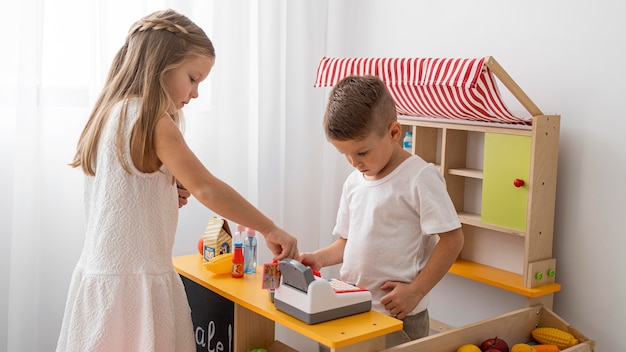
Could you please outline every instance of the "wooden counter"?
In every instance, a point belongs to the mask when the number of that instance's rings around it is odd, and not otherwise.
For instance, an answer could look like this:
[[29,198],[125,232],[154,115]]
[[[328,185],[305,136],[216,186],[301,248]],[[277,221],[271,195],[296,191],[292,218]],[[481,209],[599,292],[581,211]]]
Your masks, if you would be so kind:
[[277,310],[269,298],[268,292],[261,288],[262,276],[261,268],[254,274],[245,274],[243,279],[236,279],[227,274],[214,274],[204,268],[202,257],[198,254],[193,254],[173,258],[174,266],[179,274],[235,303],[234,322],[234,351],[247,351],[248,349],[271,346],[275,343],[274,339],[275,323],[278,323],[298,333],[329,347],[333,351],[378,351],[384,349],[385,335],[402,329],[402,321],[374,311],[359,314],[339,319],[311,325],[305,323],[289,315]]

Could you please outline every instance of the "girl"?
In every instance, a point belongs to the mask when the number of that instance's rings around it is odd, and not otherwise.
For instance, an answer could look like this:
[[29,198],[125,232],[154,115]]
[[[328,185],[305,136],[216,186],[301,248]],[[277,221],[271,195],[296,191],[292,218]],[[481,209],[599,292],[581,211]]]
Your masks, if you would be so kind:
[[239,224],[255,229],[263,234],[276,260],[298,256],[297,240],[276,225],[229,186],[212,175],[201,163],[185,143],[180,128],[183,106],[198,95],[198,85],[209,75],[215,59],[214,47],[204,31],[186,17],[172,10],[152,13],[132,25],[124,44],[115,57],[105,84],[79,140],[72,166],[81,168],[85,174],[86,233],[84,247],[72,277],[57,351],[196,351],[189,306],[182,283],[172,264],[171,258],[179,207],[184,205],[188,196],[193,195],[205,206]]

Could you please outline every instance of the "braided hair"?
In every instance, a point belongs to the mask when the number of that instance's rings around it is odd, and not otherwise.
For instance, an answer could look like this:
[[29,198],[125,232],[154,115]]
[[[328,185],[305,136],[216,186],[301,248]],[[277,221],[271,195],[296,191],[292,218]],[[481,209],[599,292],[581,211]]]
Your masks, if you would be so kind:
[[[131,140],[131,155],[139,157],[134,162],[144,173],[159,170],[160,164],[153,146],[153,133],[158,119],[162,117],[171,103],[171,99],[162,82],[163,74],[176,67],[191,56],[199,56],[215,59],[215,51],[211,41],[202,29],[185,16],[173,10],[169,9],[150,14],[142,18],[131,26],[124,43],[115,56],[108,74],[104,87],[97,100],[93,110],[79,140],[72,167],[81,167],[84,173],[95,176],[95,159],[98,141],[101,131],[113,107],[119,102],[123,102],[119,126],[124,126],[126,119],[126,110],[129,98],[142,98],[138,121],[134,127]],[[131,172],[128,163],[122,156],[122,147],[126,142],[121,131],[117,136],[117,152],[119,160],[126,171]],[[176,113],[171,116],[179,126],[181,117]]]

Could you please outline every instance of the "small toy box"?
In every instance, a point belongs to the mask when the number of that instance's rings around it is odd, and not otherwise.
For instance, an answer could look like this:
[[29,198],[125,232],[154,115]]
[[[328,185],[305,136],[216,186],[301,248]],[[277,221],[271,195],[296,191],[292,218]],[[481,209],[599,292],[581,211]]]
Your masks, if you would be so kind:
[[510,347],[517,343],[525,343],[533,340],[530,332],[536,327],[554,327],[569,332],[580,342],[576,345],[560,351],[563,352],[594,352],[595,342],[589,339],[568,324],[550,310],[542,306],[536,306],[521,309],[503,315],[449,330],[384,350],[386,352],[454,352],[461,346],[467,344],[474,344],[479,346],[485,339],[496,337],[505,341]]
[[232,251],[232,236],[227,221],[221,218],[215,217],[211,217],[202,237],[203,239],[203,255],[204,261],[208,261],[213,258],[219,255],[229,253]]

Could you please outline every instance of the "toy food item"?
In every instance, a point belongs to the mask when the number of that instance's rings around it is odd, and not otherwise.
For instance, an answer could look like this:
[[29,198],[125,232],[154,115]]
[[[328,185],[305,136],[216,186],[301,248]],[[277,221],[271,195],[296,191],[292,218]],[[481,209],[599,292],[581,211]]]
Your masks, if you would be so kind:
[[509,352],[509,347],[507,343],[503,340],[496,337],[492,338],[490,338],[482,342],[480,346],[481,351],[486,352],[491,349],[496,350],[502,352]]
[[201,237],[198,242],[197,245],[198,250],[200,254],[200,255],[204,255],[204,241],[203,237]]
[[473,344],[467,344],[459,347],[456,351],[457,352],[482,352],[480,348],[477,346]]
[[225,253],[227,254],[222,254],[215,257],[209,260],[208,262],[204,263],[205,267],[210,271],[214,273],[219,274],[231,273],[232,267],[232,263],[233,253]]
[[531,346],[527,344],[519,343],[520,344],[516,344],[511,347],[510,352],[537,352],[533,345]]
[[565,349],[574,346],[580,342],[571,334],[563,330],[557,328],[547,327],[540,327],[532,330],[531,334],[533,338],[542,344],[548,344],[556,345],[560,349]]

